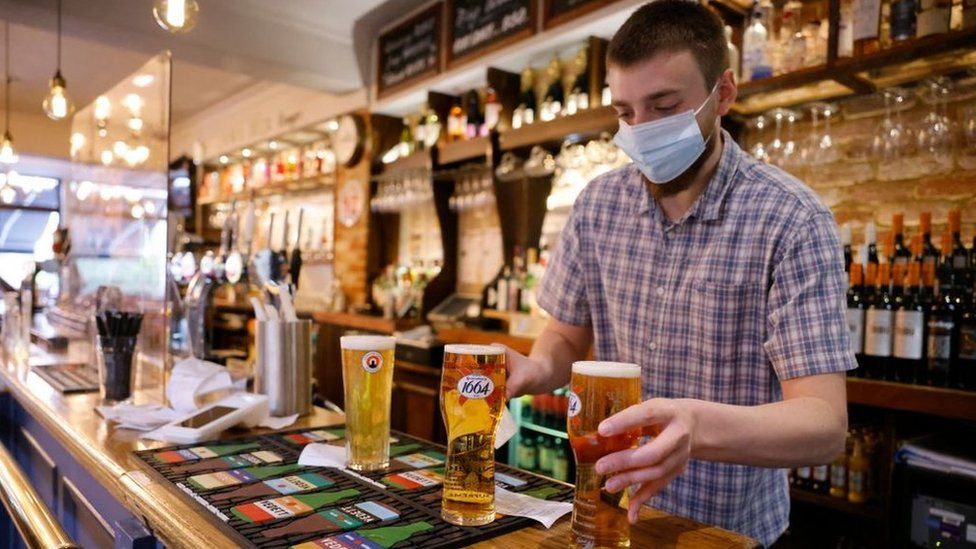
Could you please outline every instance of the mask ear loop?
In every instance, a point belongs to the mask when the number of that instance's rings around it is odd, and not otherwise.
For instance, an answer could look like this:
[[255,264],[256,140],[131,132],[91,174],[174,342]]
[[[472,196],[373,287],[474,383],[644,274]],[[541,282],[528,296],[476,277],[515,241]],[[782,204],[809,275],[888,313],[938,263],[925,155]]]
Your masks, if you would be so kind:
[[[698,108],[693,112],[697,125],[697,116],[701,110],[705,107],[715,94],[721,81],[721,77],[720,77],[713,86],[708,96]],[[707,145],[716,132],[713,123],[712,130],[707,138],[703,142]]]

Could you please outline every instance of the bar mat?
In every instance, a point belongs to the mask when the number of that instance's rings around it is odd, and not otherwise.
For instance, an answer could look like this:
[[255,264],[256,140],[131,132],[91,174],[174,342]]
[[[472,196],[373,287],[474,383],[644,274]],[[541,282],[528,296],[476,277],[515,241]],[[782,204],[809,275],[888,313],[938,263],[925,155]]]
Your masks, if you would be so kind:
[[[446,448],[396,431],[391,432],[391,463],[388,469],[360,474],[346,469],[297,466],[297,460],[304,446],[311,442],[345,445],[343,425],[290,431],[134,452],[144,466],[158,478],[170,483],[186,498],[206,511],[212,522],[245,547],[310,549],[319,547],[458,548],[538,524],[524,517],[499,516],[493,523],[480,527],[457,527],[440,519],[441,485]],[[497,462],[495,483],[509,490],[551,500],[572,501],[573,487]]]
[[72,363],[70,364],[60,364],[38,365],[32,366],[31,370],[57,390],[64,394],[95,392],[99,391],[98,375],[97,368],[93,365],[82,363]]

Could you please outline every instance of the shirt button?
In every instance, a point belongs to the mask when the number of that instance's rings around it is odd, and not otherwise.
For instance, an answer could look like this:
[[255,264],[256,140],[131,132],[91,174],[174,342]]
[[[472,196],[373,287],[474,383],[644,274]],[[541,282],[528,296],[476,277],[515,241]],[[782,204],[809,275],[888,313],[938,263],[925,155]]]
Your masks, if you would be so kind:
[[649,345],[649,349],[653,351],[654,350],[656,350],[657,346],[656,342],[651,342]]
[[663,296],[665,292],[665,289],[662,287],[658,287],[656,290],[656,294],[659,296]]

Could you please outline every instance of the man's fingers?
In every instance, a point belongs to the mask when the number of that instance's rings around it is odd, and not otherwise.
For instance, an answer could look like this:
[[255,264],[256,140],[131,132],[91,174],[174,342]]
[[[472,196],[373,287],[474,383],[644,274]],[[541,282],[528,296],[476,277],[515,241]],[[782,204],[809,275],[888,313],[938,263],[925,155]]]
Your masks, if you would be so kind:
[[597,473],[604,475],[611,474],[617,471],[622,471],[655,465],[674,452],[680,435],[666,428],[657,438],[635,449],[631,449],[613,453],[598,460],[595,467]]
[[643,483],[631,496],[628,509],[628,520],[630,524],[636,524],[641,506],[663,488],[665,483],[660,480]]
[[679,474],[683,471],[683,456],[679,453],[675,452],[670,455],[660,463],[647,467],[636,468],[622,472],[611,477],[606,483],[606,491],[613,493],[619,491],[629,486],[658,480]]
[[668,399],[651,399],[644,402],[631,406],[601,422],[598,431],[601,436],[611,436],[635,429],[642,429],[647,426],[665,423],[675,416],[674,404]]

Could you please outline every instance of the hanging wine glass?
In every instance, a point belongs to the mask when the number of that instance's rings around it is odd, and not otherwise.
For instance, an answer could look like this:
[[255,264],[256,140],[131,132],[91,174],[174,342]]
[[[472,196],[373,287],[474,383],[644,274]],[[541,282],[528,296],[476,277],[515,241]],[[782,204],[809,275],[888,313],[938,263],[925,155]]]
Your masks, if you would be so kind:
[[[782,108],[778,108],[770,111],[769,115],[772,119],[774,124],[774,134],[773,139],[769,145],[768,154],[769,163],[780,166],[789,161],[789,159],[795,151],[795,143],[790,139],[789,130],[796,118],[796,112],[791,110]],[[784,120],[788,125],[787,131],[783,132]]]
[[756,158],[761,161],[766,162],[769,160],[767,147],[765,143],[765,137],[764,133],[767,124],[767,120],[765,116],[761,115],[754,118],[751,124],[755,128],[757,133],[756,142],[750,149],[750,153]]
[[902,104],[906,96],[906,91],[900,88],[889,88],[882,92],[884,103],[884,114],[882,119],[879,123],[872,142],[872,156],[878,161],[878,179],[895,179],[900,170],[904,153],[908,152],[910,148],[905,129],[901,121]]
[[823,132],[815,131],[811,137],[813,138],[812,164],[819,165],[833,163],[837,161],[839,157],[838,150],[834,143],[834,139],[831,130],[831,121],[838,111],[837,105],[825,102],[817,102],[811,105],[811,117],[822,119],[823,123]]
[[976,101],[960,109],[959,114],[961,130],[961,136],[960,149],[957,156],[957,162],[961,168],[969,170],[976,169]]
[[921,122],[918,129],[917,138],[918,151],[928,169],[926,173],[941,173],[951,169],[953,158],[953,124],[946,114],[947,108],[947,98],[951,89],[951,82],[943,77],[924,82],[922,93],[925,100],[930,106],[930,111]]

